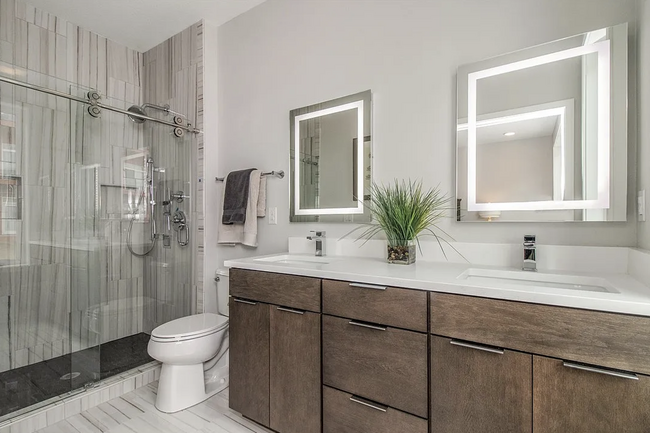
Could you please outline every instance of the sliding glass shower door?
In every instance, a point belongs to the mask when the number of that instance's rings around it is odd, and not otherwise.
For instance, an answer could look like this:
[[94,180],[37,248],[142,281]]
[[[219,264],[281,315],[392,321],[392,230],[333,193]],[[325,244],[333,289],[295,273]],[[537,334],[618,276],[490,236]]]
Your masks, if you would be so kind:
[[[70,170],[71,124],[69,100],[7,83],[0,84],[0,419],[35,404],[42,404],[83,384],[72,380],[70,354],[73,349],[70,321],[72,263],[71,214],[72,199]],[[11,74],[11,78],[65,93],[71,90],[68,82],[1,63],[2,74]]]
[[[159,324],[193,313],[195,303],[191,282],[191,250],[193,222],[190,192],[192,146],[196,146],[195,134],[150,120],[134,123],[127,115],[104,108],[95,113],[85,101],[89,90],[52,77],[0,63],[0,75],[20,83],[0,82],[0,422],[28,410],[57,401],[107,378],[152,361],[147,352],[148,334]],[[116,81],[107,87],[110,96],[102,95],[100,103],[123,110],[140,101],[140,93]],[[73,100],[24,86],[21,82],[73,96]],[[162,112],[146,114],[169,122],[173,114]]]
[[[102,110],[99,119],[90,114],[87,105],[73,104],[71,171],[73,199],[71,205],[72,264],[71,295],[72,371],[88,375],[94,381],[122,372],[150,360],[146,351],[147,336],[143,334],[144,288],[144,258],[131,253],[129,247],[137,252],[146,249],[151,242],[150,238],[152,219],[147,184],[147,161],[150,157],[151,150],[144,146],[142,128],[123,114]],[[128,108],[126,101],[103,96],[102,103],[124,109]],[[86,90],[78,90],[81,95]]]

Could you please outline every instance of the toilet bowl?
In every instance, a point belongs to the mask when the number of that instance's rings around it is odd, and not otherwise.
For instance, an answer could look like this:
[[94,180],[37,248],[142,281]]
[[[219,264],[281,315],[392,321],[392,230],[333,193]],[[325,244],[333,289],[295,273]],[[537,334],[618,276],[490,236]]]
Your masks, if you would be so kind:
[[219,312],[226,315],[206,313],[183,317],[166,323],[153,329],[148,346],[149,355],[162,363],[157,393],[156,408],[162,412],[171,413],[185,409],[201,402],[229,386],[228,361],[228,349],[229,345],[227,307],[228,279],[227,271],[220,271],[217,292],[226,291],[226,296],[219,292]]

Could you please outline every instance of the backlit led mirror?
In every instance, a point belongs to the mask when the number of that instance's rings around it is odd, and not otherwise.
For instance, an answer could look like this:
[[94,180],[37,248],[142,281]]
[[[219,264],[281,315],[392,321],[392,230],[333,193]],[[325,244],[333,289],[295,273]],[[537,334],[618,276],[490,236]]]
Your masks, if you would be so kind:
[[627,169],[627,128],[628,32],[627,23],[618,26],[601,29],[461,67],[458,72],[457,169],[457,220],[462,221],[626,221]]
[[372,178],[371,165],[372,152],[371,127],[371,90],[290,111],[290,131],[291,189],[290,222],[370,222],[370,212],[366,205]]

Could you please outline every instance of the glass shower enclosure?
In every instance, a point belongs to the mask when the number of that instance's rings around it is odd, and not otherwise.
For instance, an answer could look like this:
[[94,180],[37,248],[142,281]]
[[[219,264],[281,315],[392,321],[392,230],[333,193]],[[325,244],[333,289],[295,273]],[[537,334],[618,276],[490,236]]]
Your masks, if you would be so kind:
[[[118,96],[99,95],[96,101],[92,91],[52,77],[2,64],[0,78],[0,421],[32,409],[52,403],[105,379],[152,361],[146,350],[149,332],[159,324],[191,313],[189,249],[183,244],[186,234],[172,219],[179,212],[187,211],[186,228],[189,226],[189,196],[178,192],[190,190],[190,158],[193,133],[181,117],[179,130],[167,113],[146,113],[144,123],[136,122],[123,113],[131,105]],[[28,86],[41,86],[45,91]]]

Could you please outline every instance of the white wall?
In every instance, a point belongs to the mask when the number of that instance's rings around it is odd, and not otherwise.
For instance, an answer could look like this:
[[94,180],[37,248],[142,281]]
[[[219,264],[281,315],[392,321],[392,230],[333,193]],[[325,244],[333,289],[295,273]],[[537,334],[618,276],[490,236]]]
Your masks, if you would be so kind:
[[[453,195],[454,188],[456,94],[455,73],[458,66],[500,54],[583,32],[636,19],[636,0],[463,0],[387,0],[383,1],[293,0],[269,0],[259,6],[221,26],[214,40],[206,41],[206,51],[218,49],[218,159],[213,150],[206,150],[206,260],[223,259],[277,252],[287,250],[287,236],[302,236],[315,228],[326,229],[329,237],[339,237],[351,229],[352,225],[289,223],[289,179],[269,179],[267,205],[278,208],[279,225],[273,226],[261,221],[258,248],[254,250],[216,246],[216,226],[219,215],[215,206],[221,186],[212,184],[209,167],[218,167],[220,177],[227,171],[253,166],[266,170],[289,169],[289,110],[369,89],[373,91],[373,112],[374,180],[384,182],[397,178],[421,178],[426,186],[439,186]],[[459,241],[519,243],[524,233],[535,233],[540,244],[601,245],[636,246],[636,223],[470,224],[448,220],[441,225]],[[634,173],[632,169],[629,190],[635,190]],[[216,76],[206,69],[206,83]],[[633,114],[637,102],[632,96],[630,105]],[[632,155],[637,152],[633,138],[630,143]],[[206,112],[214,102],[206,97]],[[217,119],[206,116],[206,126]]]
[[[647,195],[646,200],[650,201],[650,126],[648,122],[650,114],[650,84],[647,79],[650,74],[650,0],[642,0],[641,5],[641,10],[639,14],[639,33],[638,46],[639,60],[638,64],[639,70],[638,88],[639,106],[638,116],[639,122],[638,178],[638,190],[646,190]],[[638,246],[646,250],[650,249],[650,219],[646,216],[646,222],[638,222]]]

